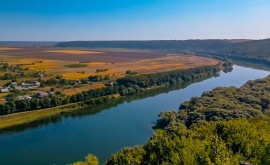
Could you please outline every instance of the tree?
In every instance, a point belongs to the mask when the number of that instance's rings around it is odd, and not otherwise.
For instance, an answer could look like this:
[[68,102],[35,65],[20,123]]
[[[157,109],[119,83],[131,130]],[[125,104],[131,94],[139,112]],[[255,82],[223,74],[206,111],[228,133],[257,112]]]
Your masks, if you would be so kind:
[[98,158],[95,156],[91,154],[88,154],[85,158],[87,165],[98,165]]
[[55,88],[51,87],[53,88],[50,88],[50,91],[53,92],[55,91]]
[[89,154],[85,157],[85,161],[83,163],[82,161],[76,162],[70,165],[98,165],[99,164],[98,159],[97,157],[91,154]]

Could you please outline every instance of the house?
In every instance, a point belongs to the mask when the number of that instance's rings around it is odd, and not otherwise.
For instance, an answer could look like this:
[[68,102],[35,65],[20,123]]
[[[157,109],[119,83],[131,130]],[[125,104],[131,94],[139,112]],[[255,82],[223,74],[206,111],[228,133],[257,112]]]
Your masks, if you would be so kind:
[[10,88],[14,88],[17,87],[17,82],[12,82],[10,86],[12,87]]
[[36,81],[34,81],[32,85],[35,86],[40,86],[40,82]]
[[28,86],[28,83],[26,83],[22,82],[21,85],[24,86]]
[[40,72],[38,73],[39,77],[43,77],[44,76],[42,72]]
[[33,84],[33,86],[40,86],[40,82],[36,81],[34,81]]
[[44,98],[48,96],[50,94],[46,93],[37,93],[36,96],[40,98]]
[[31,87],[26,87],[18,86],[13,89],[20,90],[29,90],[33,88]]
[[26,87],[32,86],[32,84],[23,82],[22,81],[21,86]]
[[75,85],[77,85],[81,84],[81,81],[80,80],[76,80]]
[[50,95],[55,95],[55,92],[49,92]]
[[0,88],[1,93],[6,93],[10,92],[8,88],[2,88],[1,90]]
[[33,98],[27,95],[23,95],[25,96],[17,96],[16,99],[17,101],[24,100],[31,100]]

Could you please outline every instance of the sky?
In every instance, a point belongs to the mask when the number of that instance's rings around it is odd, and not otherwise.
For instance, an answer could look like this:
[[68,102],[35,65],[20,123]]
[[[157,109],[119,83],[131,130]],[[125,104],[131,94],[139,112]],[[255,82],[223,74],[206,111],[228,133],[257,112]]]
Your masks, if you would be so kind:
[[201,39],[259,39],[270,38],[270,0],[0,0],[0,41],[61,41],[84,40],[170,40]]

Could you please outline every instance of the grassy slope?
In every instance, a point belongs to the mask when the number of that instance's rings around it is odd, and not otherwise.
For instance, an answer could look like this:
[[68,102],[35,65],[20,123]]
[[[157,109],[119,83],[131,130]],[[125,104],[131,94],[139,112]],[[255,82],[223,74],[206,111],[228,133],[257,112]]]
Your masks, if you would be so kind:
[[81,108],[83,108],[77,104],[79,103],[73,103],[67,105],[50,108],[40,110],[30,111],[12,114],[8,115],[0,116],[0,130],[7,128],[24,124],[30,123],[34,121],[45,119],[54,116],[56,116],[62,113],[67,112],[75,111]]

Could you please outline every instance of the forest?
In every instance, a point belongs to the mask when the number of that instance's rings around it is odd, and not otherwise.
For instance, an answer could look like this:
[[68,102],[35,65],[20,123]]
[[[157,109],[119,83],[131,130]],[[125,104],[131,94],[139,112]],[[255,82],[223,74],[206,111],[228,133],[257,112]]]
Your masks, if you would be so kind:
[[126,164],[134,165],[145,164],[168,164],[191,165],[201,164],[216,165],[249,164],[250,163],[255,165],[264,164],[270,164],[270,119],[269,115],[270,105],[270,76],[265,78],[249,81],[240,88],[230,87],[218,87],[211,91],[204,92],[201,97],[194,97],[189,101],[184,102],[180,105],[179,112],[171,111],[160,113],[158,122],[154,128],[156,133],[152,136],[144,146],[128,147],[121,150],[117,153],[111,156],[106,163],[107,165]]
[[131,148],[125,148],[114,155],[105,163],[108,165],[119,165],[160,164],[165,165],[169,164],[188,165],[200,165],[204,164],[211,165],[235,165],[248,163],[257,164],[263,164],[265,165],[270,163],[270,140],[269,142],[270,134],[270,121],[269,117],[259,118],[260,117],[250,118],[251,119],[241,118],[234,119],[227,121],[208,122],[199,126],[198,125],[188,129],[185,126],[180,124],[172,130],[156,130],[156,132],[144,146],[138,146]]
[[206,122],[213,121],[227,120],[231,119],[244,117],[245,118],[258,117],[262,117],[269,114],[270,110],[270,76],[265,78],[252,81],[249,81],[240,88],[232,87],[218,87],[211,91],[204,92],[201,97],[194,97],[189,101],[182,103],[179,108],[179,113],[171,112],[164,112],[160,114],[160,118],[157,126],[163,128],[170,127],[179,122],[183,124],[187,127],[191,127],[195,125],[200,125]]

